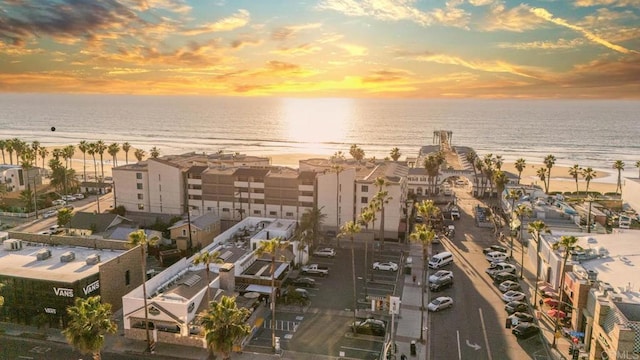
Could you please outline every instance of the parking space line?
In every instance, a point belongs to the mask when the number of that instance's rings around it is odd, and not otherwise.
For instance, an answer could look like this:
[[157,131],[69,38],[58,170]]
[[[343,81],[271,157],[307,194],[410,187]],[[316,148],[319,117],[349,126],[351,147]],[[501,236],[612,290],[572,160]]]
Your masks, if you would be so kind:
[[343,346],[339,347],[342,349],[344,349],[358,351],[364,352],[375,353],[379,353],[379,351],[372,350],[359,348]]
[[485,343],[487,350],[487,355],[489,360],[492,360],[492,357],[490,349],[486,327],[484,322],[483,313],[481,308],[478,308],[481,322]]

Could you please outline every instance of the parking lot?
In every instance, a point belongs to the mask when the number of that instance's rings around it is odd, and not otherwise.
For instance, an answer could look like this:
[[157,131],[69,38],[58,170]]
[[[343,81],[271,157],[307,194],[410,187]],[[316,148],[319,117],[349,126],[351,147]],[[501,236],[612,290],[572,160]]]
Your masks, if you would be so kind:
[[[281,348],[299,352],[338,356],[342,354],[347,357],[362,359],[376,359],[383,347],[384,337],[361,334],[352,334],[350,327],[354,319],[353,310],[353,292],[350,244],[343,242],[342,248],[336,248],[336,257],[311,257],[310,263],[329,267],[328,277],[315,277],[316,288],[306,288],[310,296],[310,305],[302,311],[299,307],[278,307],[276,315],[276,336],[280,338]],[[371,307],[371,301],[366,301],[365,296],[371,299],[384,299],[402,285],[401,249],[399,244],[386,242],[384,251],[380,251],[369,243],[368,256],[368,279],[365,283],[365,250],[363,242],[355,242],[355,253],[356,283],[358,314],[358,320],[368,316],[388,320],[385,312],[367,312]],[[269,347],[271,343],[271,319],[267,318],[263,324],[261,329],[251,341],[251,345]],[[399,267],[397,271],[373,270],[372,265],[375,261],[396,263]]]

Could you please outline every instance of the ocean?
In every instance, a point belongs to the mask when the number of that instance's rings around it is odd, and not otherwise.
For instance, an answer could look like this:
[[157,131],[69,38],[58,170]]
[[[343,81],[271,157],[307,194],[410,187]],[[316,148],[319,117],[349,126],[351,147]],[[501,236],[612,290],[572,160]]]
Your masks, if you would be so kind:
[[640,101],[626,100],[515,100],[437,99],[355,99],[333,98],[321,99],[178,96],[25,94],[0,94],[0,138],[20,138],[26,141],[38,140],[44,145],[77,144],[80,140],[129,143],[133,146],[148,150],[155,145],[164,154],[175,154],[189,151],[208,152],[238,152],[252,155],[311,154],[326,156],[342,150],[347,156],[352,143],[360,146],[368,157],[385,158],[393,147],[398,147],[403,155],[416,155],[421,146],[433,144],[435,130],[453,131],[452,144],[473,147],[479,155],[489,154],[500,155],[509,163],[522,156],[529,163],[542,163],[545,155],[554,154],[557,165],[578,165],[610,170],[615,160],[623,160],[626,165],[624,175],[637,177],[638,171],[634,164],[640,157]]

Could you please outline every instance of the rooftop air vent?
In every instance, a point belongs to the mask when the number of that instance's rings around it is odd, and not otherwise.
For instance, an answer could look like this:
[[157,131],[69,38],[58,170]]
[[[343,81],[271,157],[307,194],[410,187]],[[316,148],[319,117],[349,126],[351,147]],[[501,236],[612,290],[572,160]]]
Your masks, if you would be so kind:
[[22,241],[17,239],[8,239],[3,242],[3,246],[4,250],[11,251],[17,251],[22,249]]
[[86,258],[86,264],[89,265],[94,265],[99,263],[100,261],[100,255],[98,254],[92,254]]
[[67,262],[72,262],[75,258],[75,254],[76,253],[70,251],[63,253],[60,257],[60,262],[66,263]]
[[45,260],[51,257],[51,252],[49,249],[45,248],[40,250],[36,253],[36,259],[40,261]]

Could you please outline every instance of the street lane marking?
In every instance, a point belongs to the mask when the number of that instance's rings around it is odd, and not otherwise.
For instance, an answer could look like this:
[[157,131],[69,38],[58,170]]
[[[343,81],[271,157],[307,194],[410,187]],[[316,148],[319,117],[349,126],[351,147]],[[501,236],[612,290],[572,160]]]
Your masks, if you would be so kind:
[[492,357],[488,340],[488,337],[486,328],[483,316],[482,308],[478,308],[479,312],[483,334],[487,351],[487,355],[489,360],[492,360]]
[[461,360],[461,350],[460,339],[459,332],[460,331],[456,330],[457,338],[458,355],[458,359]]
[[353,347],[342,346],[339,348],[344,349],[358,351],[364,352],[375,353],[379,353],[379,351],[372,350],[366,349],[357,348]]

